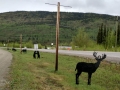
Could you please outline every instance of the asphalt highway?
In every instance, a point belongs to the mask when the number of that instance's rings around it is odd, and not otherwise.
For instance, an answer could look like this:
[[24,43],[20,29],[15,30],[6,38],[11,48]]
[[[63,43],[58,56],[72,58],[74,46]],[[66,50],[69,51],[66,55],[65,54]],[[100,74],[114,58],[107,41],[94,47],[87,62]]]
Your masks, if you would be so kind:
[[[90,58],[94,59],[93,54],[94,51],[81,51],[67,50],[58,50],[58,54],[70,55],[75,56],[83,57]],[[119,65],[120,61],[120,52],[112,52],[100,51],[96,51],[97,53],[97,55],[101,55],[105,53],[107,56],[105,60],[110,62],[113,63],[118,63]],[[56,53],[56,50],[54,49],[37,49],[41,52],[47,52],[52,53]],[[35,50],[33,49],[27,49],[30,50]]]

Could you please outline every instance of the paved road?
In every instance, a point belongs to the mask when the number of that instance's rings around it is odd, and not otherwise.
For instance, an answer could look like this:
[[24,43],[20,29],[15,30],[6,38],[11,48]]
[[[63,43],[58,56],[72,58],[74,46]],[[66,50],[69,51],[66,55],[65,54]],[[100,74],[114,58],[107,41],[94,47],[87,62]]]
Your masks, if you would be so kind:
[[[93,55],[93,53],[94,51],[81,51],[67,50],[59,50],[59,54],[62,54],[75,56],[79,56],[83,57],[94,58]],[[120,52],[111,52],[101,51],[96,51],[97,52],[98,52],[98,55],[102,55],[104,52],[107,56],[108,57],[104,60],[109,61],[113,63],[120,63]],[[48,52],[53,53],[57,52],[55,50],[47,49],[39,49],[39,51],[44,52]],[[34,49],[30,49],[28,50],[32,50]]]
[[11,53],[8,52],[4,50],[0,49],[0,90],[2,90],[2,87],[6,84],[8,83],[5,78],[6,78],[9,71],[9,68],[11,64],[12,57]]
[[[85,57],[94,59],[93,54],[94,51],[82,51],[68,50],[59,50],[59,54],[69,55],[76,56]],[[102,55],[104,52],[107,56],[105,60],[111,62],[112,63],[116,63],[120,64],[120,52],[114,52],[100,51],[95,51],[98,52],[98,55]],[[54,53],[57,51],[54,49],[39,49],[40,52],[47,52]],[[30,49],[30,48],[27,50],[33,50],[35,49]],[[17,49],[19,49],[18,47]]]

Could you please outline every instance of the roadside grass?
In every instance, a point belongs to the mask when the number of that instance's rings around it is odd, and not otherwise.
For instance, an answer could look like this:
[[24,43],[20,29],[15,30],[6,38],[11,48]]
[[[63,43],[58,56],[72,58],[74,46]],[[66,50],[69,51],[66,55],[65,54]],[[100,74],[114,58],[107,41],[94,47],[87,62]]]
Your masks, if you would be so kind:
[[46,53],[40,52],[41,56],[41,58],[39,59],[35,59],[32,57],[33,51],[29,51],[26,53],[20,54],[20,51],[14,52],[10,51],[13,55],[12,66],[11,64],[10,71],[10,77],[8,78],[9,82],[6,86],[7,89],[12,90],[120,90],[120,64],[116,64],[105,62],[107,61],[102,61],[99,68],[98,69],[92,76],[91,84],[89,87],[87,84],[87,80],[88,78],[87,73],[82,73],[80,77],[79,76],[80,83],[81,84],[77,85],[75,83],[75,73],[76,75],[75,69],[76,63],[79,62],[83,61],[86,62],[96,62],[95,60],[78,57],[75,56],[59,55],[59,63],[58,70],[59,71],[55,72],[55,54],[51,53]]

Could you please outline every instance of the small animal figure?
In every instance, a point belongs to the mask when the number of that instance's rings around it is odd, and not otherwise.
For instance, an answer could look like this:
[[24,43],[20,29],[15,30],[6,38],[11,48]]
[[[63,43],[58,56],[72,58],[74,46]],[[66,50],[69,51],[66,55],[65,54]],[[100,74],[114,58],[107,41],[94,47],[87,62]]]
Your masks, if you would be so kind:
[[12,48],[12,51],[18,51],[14,48]]
[[[39,51],[34,51],[33,55],[33,59],[34,58],[40,58],[40,54]],[[37,57],[36,56],[37,54]]]

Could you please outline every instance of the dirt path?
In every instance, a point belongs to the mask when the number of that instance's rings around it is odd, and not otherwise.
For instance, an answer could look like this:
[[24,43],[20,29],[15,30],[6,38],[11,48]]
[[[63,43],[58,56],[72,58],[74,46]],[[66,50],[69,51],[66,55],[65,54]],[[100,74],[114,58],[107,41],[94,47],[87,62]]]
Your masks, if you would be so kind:
[[0,49],[0,90],[1,90],[3,86],[7,83],[8,83],[5,78],[7,76],[9,69],[9,68],[11,64],[12,58],[12,54],[7,51]]

